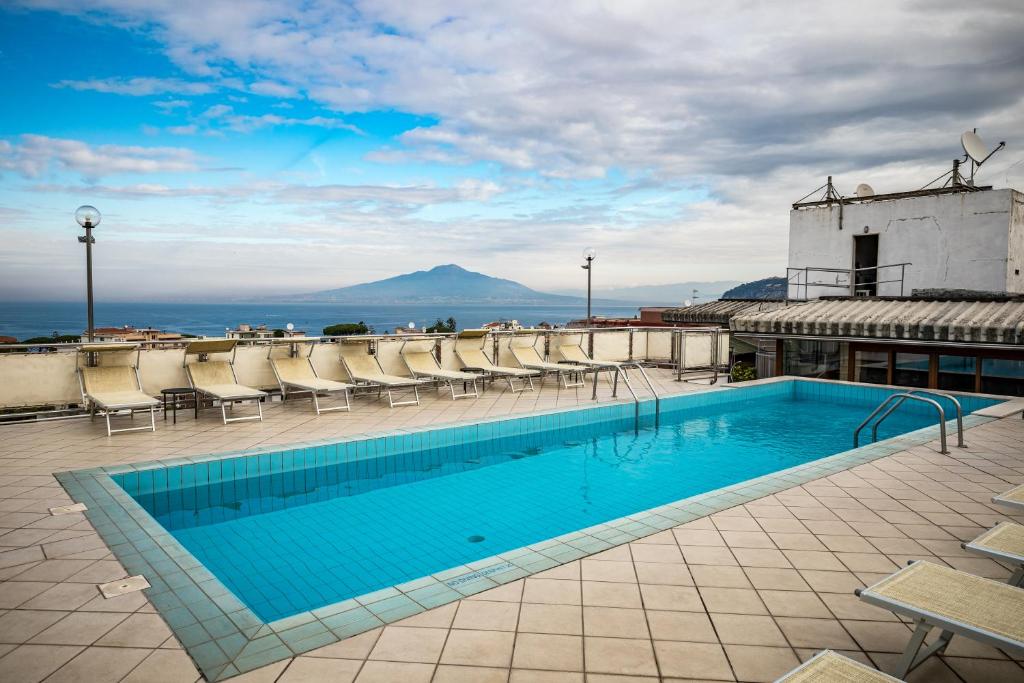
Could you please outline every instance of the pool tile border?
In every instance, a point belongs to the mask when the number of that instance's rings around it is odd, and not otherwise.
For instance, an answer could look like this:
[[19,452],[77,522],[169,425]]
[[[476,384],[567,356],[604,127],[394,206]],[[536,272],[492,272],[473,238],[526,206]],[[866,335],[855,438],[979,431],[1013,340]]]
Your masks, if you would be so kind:
[[[633,401],[621,401],[588,408],[576,407],[485,419],[413,430],[404,429],[299,445],[286,449],[293,454],[286,465],[280,447],[64,472],[55,475],[74,501],[87,504],[86,516],[129,574],[142,574],[152,586],[144,591],[208,681],[218,681],[288,658],[427,610],[765,496],[934,440],[939,427],[933,426],[596,525],[424,577],[268,623],[249,609],[111,478],[246,457],[264,454],[272,472],[329,462],[328,447],[335,446],[335,458],[343,446],[346,461],[374,457],[381,442],[385,453],[412,451],[429,446],[453,445],[476,439],[533,433],[599,422],[633,420]],[[768,397],[799,391],[809,397],[873,398],[889,393],[888,388],[788,379],[742,387],[725,386],[697,394],[681,394],[661,398],[662,412]],[[644,427],[653,423],[654,401],[645,401],[639,408]],[[997,418],[971,414],[963,416],[965,429]],[[312,463],[294,455],[300,451],[313,458]],[[226,468],[217,466],[217,476],[223,476]]]

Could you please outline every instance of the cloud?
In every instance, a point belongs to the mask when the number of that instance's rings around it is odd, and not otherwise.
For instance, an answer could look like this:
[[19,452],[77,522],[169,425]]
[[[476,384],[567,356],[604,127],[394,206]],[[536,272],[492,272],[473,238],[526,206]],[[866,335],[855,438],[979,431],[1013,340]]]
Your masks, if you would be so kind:
[[116,78],[81,80],[63,80],[55,84],[54,87],[114,94],[137,96],[148,96],[162,94],[202,95],[214,92],[217,88],[209,83],[170,78],[135,77],[137,78]]
[[86,178],[95,178],[122,173],[149,173],[194,171],[198,168],[195,155],[191,150],[173,147],[151,147],[120,145],[92,145],[80,140],[64,139],[32,134],[20,135],[16,142],[0,140],[0,169],[12,171],[29,178],[37,177],[51,170],[65,170],[75,172]]

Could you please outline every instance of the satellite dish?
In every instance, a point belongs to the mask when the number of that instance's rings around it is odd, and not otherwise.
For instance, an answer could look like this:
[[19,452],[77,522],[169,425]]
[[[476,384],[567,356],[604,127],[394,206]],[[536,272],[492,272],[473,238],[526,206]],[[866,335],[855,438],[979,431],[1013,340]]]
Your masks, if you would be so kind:
[[692,301],[688,299],[684,301],[684,307],[691,307],[692,305]]
[[875,192],[873,188],[868,184],[864,183],[860,183],[856,188],[855,192],[856,196],[864,198],[874,196]]
[[974,131],[967,131],[962,134],[961,139],[962,146],[967,156],[972,160],[979,165],[985,161],[989,155],[986,146],[980,137]]
[[416,325],[415,326],[415,322],[410,321],[408,324],[408,328],[411,329],[415,329]]
[[294,329],[294,325],[293,323],[289,323],[286,325],[286,329],[289,331],[293,331]]

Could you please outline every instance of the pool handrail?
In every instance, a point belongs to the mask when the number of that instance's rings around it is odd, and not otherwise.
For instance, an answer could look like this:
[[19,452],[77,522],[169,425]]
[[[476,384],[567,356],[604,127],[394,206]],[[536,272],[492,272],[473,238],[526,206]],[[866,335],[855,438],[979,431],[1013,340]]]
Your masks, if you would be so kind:
[[909,399],[929,404],[936,408],[938,412],[939,418],[941,454],[949,454],[947,447],[945,411],[939,403],[933,399],[915,395],[911,393],[902,392],[889,395],[857,428],[854,433],[854,448],[859,448],[859,433],[875,416],[893,400],[900,399],[904,400]]
[[[956,397],[948,393],[921,389],[916,389],[905,393],[912,394],[936,396],[950,400],[955,407],[957,423],[958,445],[959,448],[967,448],[964,441],[962,405]],[[876,420],[872,427],[872,442],[877,441],[877,431],[880,424],[895,410],[902,404],[905,398],[897,402],[887,411]]]
[[[633,367],[640,371],[655,401],[655,426],[658,426],[660,419],[660,397],[643,367],[641,363],[637,361],[624,362],[619,365],[624,370],[627,367]],[[623,370],[622,374],[624,383],[634,399],[635,407],[636,423],[637,429],[639,426],[639,399],[636,394],[629,381],[627,374]],[[615,380],[616,385],[620,373],[616,369]],[[613,397],[616,391],[613,387]]]

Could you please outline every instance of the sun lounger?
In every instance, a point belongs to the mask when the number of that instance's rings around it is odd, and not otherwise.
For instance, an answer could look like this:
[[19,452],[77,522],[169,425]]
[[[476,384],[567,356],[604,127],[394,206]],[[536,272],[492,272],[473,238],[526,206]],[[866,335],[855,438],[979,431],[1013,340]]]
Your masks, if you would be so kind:
[[[556,374],[563,384],[564,388],[583,387],[585,383],[582,376],[584,371],[580,366],[569,363],[554,363],[543,360],[534,345],[528,345],[516,346],[513,339],[510,343],[509,349],[516,361],[525,369],[536,370],[546,373]],[[570,378],[574,375],[580,376],[579,382],[570,382]]]
[[989,557],[995,560],[1013,565],[1015,569],[1007,582],[1010,586],[1021,586],[1024,581],[1024,526],[1011,522],[1002,522],[969,542],[961,545],[965,549]]
[[1018,486],[992,498],[992,502],[1010,507],[1019,512],[1024,512],[1024,483]]
[[[491,377],[500,377],[506,380],[510,390],[514,393],[527,390],[534,391],[533,378],[539,375],[540,371],[496,365],[484,354],[483,346],[486,342],[488,330],[470,330],[460,332],[455,344],[455,354],[464,367],[481,370]],[[521,387],[516,389],[515,381],[520,381]]]
[[[414,378],[426,378],[448,385],[453,400],[460,398],[475,398],[479,396],[477,388],[477,381],[482,379],[481,374],[443,369],[437,361],[433,353],[434,340],[417,340],[403,342],[400,353],[407,367]],[[463,382],[463,393],[457,394],[454,387],[455,382]],[[466,387],[472,385],[472,392],[468,391]]]
[[[82,345],[77,352],[76,366],[83,403],[89,409],[91,418],[99,411],[104,415],[108,437],[114,433],[146,430],[155,431],[155,407],[161,402],[143,392],[138,370],[140,348],[138,344],[122,344],[100,344]],[[126,409],[133,418],[136,411],[148,410],[150,414],[150,426],[115,429],[111,428],[110,416]],[[105,365],[104,361],[110,362],[119,354],[129,353],[129,365]],[[87,363],[91,355],[97,365],[91,366]]]
[[[267,396],[266,392],[237,383],[233,366],[238,339],[213,339],[190,342],[185,348],[184,365],[191,386],[199,394],[220,402],[223,423],[251,420],[263,420],[261,402]],[[226,406],[245,401],[255,401],[258,415],[233,418],[227,418]],[[209,354],[231,353],[230,360],[208,360]],[[195,356],[196,360],[189,362],[189,356]]]
[[621,362],[595,360],[588,356],[580,344],[563,341],[555,346],[563,359],[568,362],[595,368],[606,369],[617,369],[621,367]]
[[[909,671],[931,655],[944,650],[954,635],[960,635],[1017,654],[1024,654],[1024,590],[1003,583],[924,561],[918,561],[869,587],[856,591],[857,595],[865,601],[911,619],[915,622],[916,628],[893,674],[903,679]],[[943,630],[937,641],[922,649],[926,636],[935,627]]]
[[[310,359],[307,357],[270,358],[271,366],[278,381],[283,396],[286,400],[291,393],[308,393],[311,397],[315,413],[319,416],[322,412],[339,411],[351,411],[351,405],[349,392],[352,387],[350,384],[322,378],[317,375]],[[345,404],[321,409],[318,396],[331,393],[341,393]]]
[[[378,388],[378,398],[382,391],[387,391],[390,407],[410,405],[419,405],[420,398],[417,390],[424,382],[415,378],[403,377],[385,373],[376,356],[369,354],[369,350],[366,344],[362,342],[350,343],[342,342],[341,360],[351,380],[358,384]],[[391,391],[395,389],[411,389],[414,395],[414,399],[396,402]]]
[[775,683],[895,683],[899,680],[864,664],[836,653],[830,650],[824,650],[809,660],[780,678],[776,679]]

